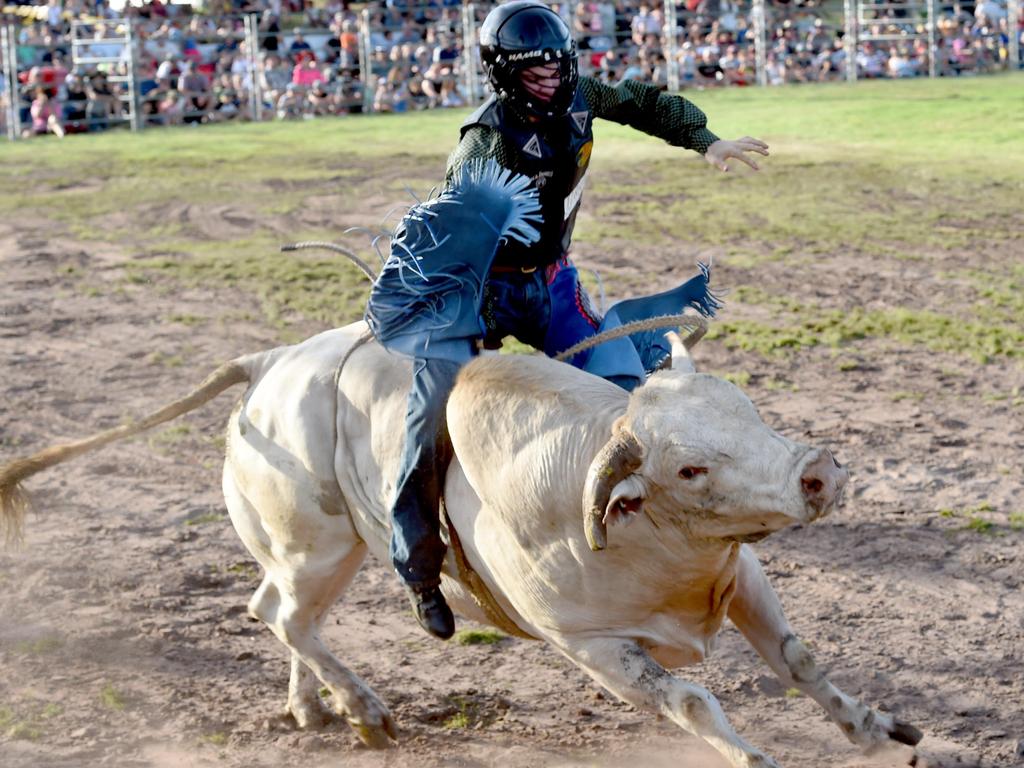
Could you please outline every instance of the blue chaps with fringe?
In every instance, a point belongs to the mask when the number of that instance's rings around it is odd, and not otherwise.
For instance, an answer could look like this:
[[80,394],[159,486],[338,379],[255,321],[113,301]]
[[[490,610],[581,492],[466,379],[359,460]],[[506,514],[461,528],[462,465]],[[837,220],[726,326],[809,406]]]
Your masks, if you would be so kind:
[[[462,363],[445,359],[418,358],[414,358],[412,383],[407,406],[405,440],[399,469],[391,518],[390,556],[396,570],[406,583],[416,589],[437,585],[446,549],[439,532],[439,506],[446,469],[451,459],[445,412],[446,403]],[[551,303],[543,269],[530,273],[492,273],[485,289],[484,302],[488,334],[500,338],[511,335],[528,345],[543,349],[551,314]],[[467,361],[472,354],[467,341]]]

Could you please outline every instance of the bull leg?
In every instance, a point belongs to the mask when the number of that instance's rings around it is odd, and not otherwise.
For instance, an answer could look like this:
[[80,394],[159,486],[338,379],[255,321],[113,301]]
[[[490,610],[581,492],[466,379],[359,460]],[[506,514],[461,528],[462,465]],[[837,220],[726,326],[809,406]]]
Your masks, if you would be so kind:
[[[334,713],[326,709],[320,695],[320,682],[311,669],[303,662],[298,654],[292,651],[287,710],[301,729],[316,728],[330,724],[334,719]],[[318,634],[329,610],[335,599],[320,612],[316,619],[316,626]],[[362,558],[350,569],[351,574],[338,589],[339,593],[345,590],[357,571]],[[338,706],[339,714],[345,714]]]
[[868,752],[899,743],[913,747],[921,740],[922,734],[919,730],[886,714],[875,711],[836,688],[816,665],[811,655],[789,626],[777,596],[767,579],[754,553],[747,547],[742,547],[736,591],[728,611],[728,616],[785,685],[799,690],[822,706],[833,721],[839,726],[850,741]]
[[263,567],[267,575],[249,603],[249,614],[263,621],[292,652],[292,665],[287,708],[301,728],[316,725],[323,717],[317,690],[317,679],[330,691],[333,704],[369,746],[384,746],[397,730],[388,709],[365,683],[341,663],[323,644],[319,632],[323,618],[356,574],[366,554],[366,545],[354,537],[332,551],[313,557],[307,552],[299,562],[278,561],[272,553],[273,547],[257,510],[241,490],[227,464],[223,479],[224,495],[233,524],[246,546]]
[[318,728],[329,724],[332,719],[331,713],[324,707],[319,695],[319,682],[313,671],[303,663],[299,655],[292,651],[291,668],[288,692],[287,713],[291,715],[300,729]]
[[[326,725],[329,718],[320,700],[318,692],[318,681],[310,669],[304,664],[296,653],[292,652],[291,665],[287,702],[284,713],[286,717],[290,715],[300,729],[314,728]],[[248,611],[253,618],[265,621],[264,617],[275,617],[280,603],[280,597],[273,579],[268,573],[250,601]]]
[[312,676],[305,676],[304,665],[329,690],[335,707],[368,746],[380,748],[387,745],[389,738],[397,738],[397,730],[389,710],[364,681],[341,663],[324,644],[319,634],[319,625],[323,615],[351,579],[365,555],[365,546],[361,545],[353,548],[339,565],[324,573],[300,568],[287,583],[273,583],[254,612],[293,653],[292,677],[289,688],[289,709],[302,726],[300,719],[316,722],[311,698],[316,696],[316,684]]
[[749,744],[735,733],[714,696],[704,688],[676,678],[661,666],[635,642],[616,638],[567,640],[560,649],[603,686],[621,699],[639,708],[664,715],[688,732],[703,739],[720,752],[733,768],[779,768],[775,761]]

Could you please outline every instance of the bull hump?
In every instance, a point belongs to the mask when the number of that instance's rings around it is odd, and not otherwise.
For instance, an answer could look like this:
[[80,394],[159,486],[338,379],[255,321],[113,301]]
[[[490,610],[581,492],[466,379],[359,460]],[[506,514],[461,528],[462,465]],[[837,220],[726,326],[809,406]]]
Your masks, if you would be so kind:
[[512,449],[512,442],[522,446],[551,431],[570,425],[607,436],[611,421],[624,413],[629,395],[619,387],[567,365],[546,358],[515,355],[479,358],[464,368],[452,393],[448,408],[449,422],[457,451],[461,456],[460,446],[491,445],[500,450]]
[[606,381],[568,365],[544,357],[523,355],[500,355],[476,358],[465,367],[459,377],[456,389],[464,394],[505,396],[512,394],[544,399],[555,396],[559,399],[591,401],[593,410],[612,404],[625,408],[629,395],[620,388]]

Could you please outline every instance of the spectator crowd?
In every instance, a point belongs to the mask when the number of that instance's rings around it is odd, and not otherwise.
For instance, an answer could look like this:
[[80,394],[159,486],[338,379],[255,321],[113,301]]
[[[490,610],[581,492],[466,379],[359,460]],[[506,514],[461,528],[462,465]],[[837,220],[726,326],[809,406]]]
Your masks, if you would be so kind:
[[[17,78],[14,89],[0,84],[3,120],[13,104],[26,136],[101,130],[128,121],[131,83],[138,95],[138,119],[145,125],[195,124],[248,119],[297,119],[371,111],[394,112],[467,105],[480,95],[468,92],[462,6],[457,0],[371,0],[365,3],[331,0],[213,0],[200,8],[155,0],[113,11],[112,0],[40,0],[3,7],[0,22],[16,29]],[[557,6],[577,34],[581,71],[610,83],[632,78],[666,86],[674,67],[682,89],[753,85],[757,78],[751,0],[684,0],[675,9],[675,30],[668,29],[664,3],[645,0],[582,0]],[[766,0],[765,78],[770,85],[843,79],[848,66],[841,16],[834,13],[835,0]],[[936,73],[943,76],[983,73],[1007,66],[1011,35],[1021,39],[1022,29],[1011,29],[1005,0],[940,0],[936,17]],[[886,4],[869,18],[868,35],[857,48],[855,65],[860,78],[913,77],[929,73],[929,55],[924,0]],[[245,15],[257,14],[258,51],[247,50]],[[479,2],[475,7],[478,23],[491,5]],[[124,19],[131,19],[131,41]]]

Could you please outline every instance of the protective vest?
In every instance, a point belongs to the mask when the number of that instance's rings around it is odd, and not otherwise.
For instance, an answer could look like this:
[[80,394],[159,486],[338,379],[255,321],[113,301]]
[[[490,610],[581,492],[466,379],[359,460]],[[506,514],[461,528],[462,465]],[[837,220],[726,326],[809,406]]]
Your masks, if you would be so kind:
[[581,92],[577,90],[572,107],[564,117],[533,123],[526,121],[493,96],[468,118],[461,130],[463,136],[471,127],[484,126],[499,131],[517,154],[511,169],[532,179],[539,191],[543,218],[540,242],[529,246],[512,241],[499,248],[494,264],[503,266],[540,267],[553,263],[569,250],[576,216],[581,200],[593,143],[592,123],[593,116]]

